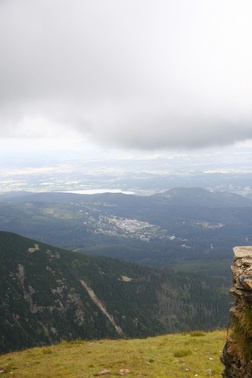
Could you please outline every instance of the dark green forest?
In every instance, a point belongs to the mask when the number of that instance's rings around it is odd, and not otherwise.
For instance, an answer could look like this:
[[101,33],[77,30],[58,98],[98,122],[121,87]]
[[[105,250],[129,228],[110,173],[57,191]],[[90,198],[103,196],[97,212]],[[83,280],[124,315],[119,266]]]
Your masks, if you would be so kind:
[[[230,302],[227,279],[223,278],[212,278],[202,275],[180,273],[165,269],[150,268],[105,257],[94,257],[58,248],[11,233],[0,232],[0,255],[1,259],[0,272],[0,320],[1,324],[0,335],[0,353],[40,345],[56,343],[62,340],[83,339],[145,337],[161,334],[200,329],[209,330],[226,326]],[[81,283],[83,281],[95,294],[95,301]],[[99,307],[99,302],[106,309],[108,316]]]

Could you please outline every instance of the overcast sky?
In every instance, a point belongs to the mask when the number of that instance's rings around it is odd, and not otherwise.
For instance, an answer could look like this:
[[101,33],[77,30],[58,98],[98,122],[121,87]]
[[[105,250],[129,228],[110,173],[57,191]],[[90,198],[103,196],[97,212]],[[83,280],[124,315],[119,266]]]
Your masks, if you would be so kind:
[[55,138],[63,143],[77,143],[85,149],[91,142],[106,147],[149,150],[186,148],[190,149],[223,146],[252,139],[252,0],[73,0],[0,0],[0,135],[2,146],[17,140],[26,141],[31,138],[46,146],[49,140],[55,144]]

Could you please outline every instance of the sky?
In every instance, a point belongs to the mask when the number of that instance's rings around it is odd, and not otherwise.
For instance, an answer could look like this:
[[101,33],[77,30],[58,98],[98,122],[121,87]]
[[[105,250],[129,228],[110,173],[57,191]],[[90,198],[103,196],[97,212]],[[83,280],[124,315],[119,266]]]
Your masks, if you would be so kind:
[[30,148],[44,151],[51,149],[94,151],[142,151],[147,154],[163,151],[184,150],[191,151],[242,145],[252,146],[252,51],[251,47],[252,25],[252,0],[79,0],[0,0],[0,149],[9,152],[14,149]]

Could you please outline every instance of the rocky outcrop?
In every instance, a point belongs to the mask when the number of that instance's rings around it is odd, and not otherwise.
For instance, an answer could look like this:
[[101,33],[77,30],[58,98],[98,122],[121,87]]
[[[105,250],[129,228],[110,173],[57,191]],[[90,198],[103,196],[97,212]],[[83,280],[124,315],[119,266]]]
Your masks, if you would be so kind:
[[234,265],[232,266],[233,286],[230,292],[234,301],[234,305],[231,309],[231,313],[232,327],[225,346],[222,353],[221,360],[225,367],[223,374],[223,377],[228,378],[252,378],[252,246],[246,246],[242,247],[236,247],[233,249],[234,253]]

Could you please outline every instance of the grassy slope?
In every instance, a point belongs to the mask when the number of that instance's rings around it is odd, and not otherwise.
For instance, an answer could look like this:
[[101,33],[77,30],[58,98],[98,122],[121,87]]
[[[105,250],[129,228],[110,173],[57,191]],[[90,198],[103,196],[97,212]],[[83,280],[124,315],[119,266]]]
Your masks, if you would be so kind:
[[219,358],[225,342],[226,336],[226,331],[217,331],[208,333],[196,332],[168,335],[144,339],[116,340],[77,341],[44,347],[31,349],[20,352],[11,353],[0,356],[0,368],[3,377],[49,377],[71,377],[88,378],[100,376],[101,371],[107,369],[111,372],[104,376],[117,377],[121,369],[128,369],[127,377],[148,377],[152,378],[165,377],[176,378],[205,377],[210,376],[208,370],[211,369],[211,377],[221,377],[221,372],[224,370]]

